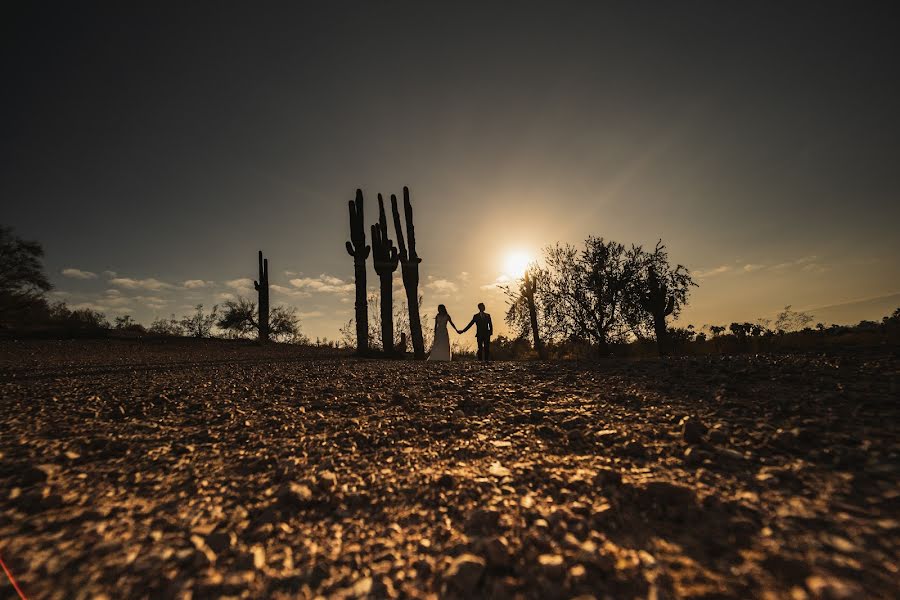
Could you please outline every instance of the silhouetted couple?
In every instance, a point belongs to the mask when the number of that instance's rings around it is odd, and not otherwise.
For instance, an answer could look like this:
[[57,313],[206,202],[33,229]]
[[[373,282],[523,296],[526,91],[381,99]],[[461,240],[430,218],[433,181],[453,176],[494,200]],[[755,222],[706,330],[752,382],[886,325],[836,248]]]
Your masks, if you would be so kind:
[[476,338],[478,350],[478,359],[488,363],[490,359],[490,339],[493,332],[493,326],[490,314],[486,313],[484,303],[478,303],[479,312],[475,314],[470,322],[463,330],[459,330],[453,322],[444,304],[439,305],[435,321],[434,341],[428,360],[439,361],[450,361],[452,357],[448,330],[446,325],[450,324],[458,334],[463,334],[474,325],[476,326]]

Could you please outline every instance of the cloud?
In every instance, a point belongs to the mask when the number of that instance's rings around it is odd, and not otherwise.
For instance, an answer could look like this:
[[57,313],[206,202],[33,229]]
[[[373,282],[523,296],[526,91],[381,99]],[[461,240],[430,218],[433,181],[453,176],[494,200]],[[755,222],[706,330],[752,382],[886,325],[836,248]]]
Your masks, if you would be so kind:
[[453,282],[446,279],[437,278],[439,279],[434,279],[425,284],[425,287],[433,292],[437,295],[446,295],[458,292],[458,286]]
[[459,280],[464,282],[468,281],[470,274],[467,272],[463,271],[458,275]]
[[254,291],[254,280],[247,278],[239,278],[223,282],[226,286],[239,291]]
[[172,285],[158,280],[154,278],[139,279],[127,278],[117,278],[110,279],[110,284],[128,289],[141,289],[155,291],[172,288]]
[[276,293],[285,295],[289,296],[293,298],[306,298],[310,296],[310,292],[305,291],[289,287],[279,285],[275,284],[270,284],[270,289]]
[[494,282],[480,286],[480,289],[485,290],[498,290],[502,286],[508,285],[514,280],[506,274],[500,274]]
[[93,272],[81,270],[76,268],[66,268],[61,271],[61,274],[65,277],[84,280],[93,279],[97,278],[97,274]]
[[699,279],[703,279],[719,275],[730,271],[731,267],[727,265],[722,265],[717,267],[709,269],[695,271],[694,275]]
[[751,272],[756,271],[762,269],[766,267],[766,265],[762,264],[745,264],[743,267],[743,271],[747,272]]
[[290,280],[291,285],[298,289],[312,292],[325,293],[333,293],[340,294],[353,292],[355,288],[355,284],[346,282],[339,278],[325,274],[321,274],[316,278],[306,277],[295,278]]
[[106,270],[102,272],[104,276],[109,278],[113,278],[117,276],[117,272],[110,270]]
[[776,270],[781,270],[796,266],[800,266],[805,264],[814,262],[817,257],[814,255],[809,255],[811,256],[806,256],[790,261],[780,263],[772,266],[771,269]]
[[323,312],[316,310],[306,312],[299,312],[298,315],[301,319],[308,319],[320,317],[325,316]]
[[197,289],[204,288],[214,283],[210,281],[206,281],[199,279],[191,279],[183,281],[183,287],[187,289]]
[[218,300],[225,301],[234,300],[237,298],[232,294],[227,292],[223,292],[216,295],[216,299]]

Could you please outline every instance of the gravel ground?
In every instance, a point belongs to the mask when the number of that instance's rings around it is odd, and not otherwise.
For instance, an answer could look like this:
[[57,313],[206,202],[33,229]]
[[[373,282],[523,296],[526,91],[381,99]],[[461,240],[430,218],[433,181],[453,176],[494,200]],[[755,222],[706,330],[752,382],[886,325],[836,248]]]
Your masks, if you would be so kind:
[[[357,360],[337,352],[223,342],[114,340],[91,342],[0,342],[0,554],[30,598],[494,597],[551,598],[894,598],[900,596],[898,552],[900,529],[899,359],[895,347],[826,355],[703,357],[590,364],[505,362],[492,364]],[[13,594],[10,584],[1,582],[0,594]]]

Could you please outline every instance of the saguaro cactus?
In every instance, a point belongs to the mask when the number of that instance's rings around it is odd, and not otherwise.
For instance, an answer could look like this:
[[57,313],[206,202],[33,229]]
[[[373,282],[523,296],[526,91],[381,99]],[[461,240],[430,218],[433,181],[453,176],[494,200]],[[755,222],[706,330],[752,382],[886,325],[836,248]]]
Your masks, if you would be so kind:
[[425,359],[425,350],[418,301],[419,265],[421,258],[417,255],[413,219],[413,213],[410,200],[408,187],[404,186],[403,191],[406,228],[409,245],[407,250],[401,225],[396,195],[391,194],[391,201],[394,224],[399,246],[399,258],[409,313],[410,330],[415,359]]
[[263,253],[260,249],[258,253],[258,275],[259,279],[254,281],[254,286],[258,293],[258,338],[260,343],[266,343],[269,339],[269,314],[270,310],[269,291],[268,260],[263,258]]
[[655,270],[651,267],[648,273],[647,286],[646,291],[641,298],[641,305],[643,309],[652,315],[654,322],[654,329],[658,347],[659,355],[666,355],[670,353],[669,339],[665,318],[673,312],[675,303],[675,296],[669,294],[667,286],[664,280],[660,280]]
[[370,252],[370,246],[366,245],[366,238],[364,220],[364,204],[362,191],[357,188],[355,201],[349,201],[349,206],[351,241],[346,242],[346,250],[354,260],[355,284],[355,314],[357,338],[357,353],[364,356],[368,351],[368,308],[366,286],[366,261]]
[[382,328],[382,346],[385,354],[392,354],[394,346],[393,336],[392,305],[392,277],[397,268],[399,261],[398,251],[388,236],[387,224],[382,195],[378,193],[379,213],[379,223],[371,226],[373,255],[375,271],[379,275],[380,281],[381,300],[380,304]]

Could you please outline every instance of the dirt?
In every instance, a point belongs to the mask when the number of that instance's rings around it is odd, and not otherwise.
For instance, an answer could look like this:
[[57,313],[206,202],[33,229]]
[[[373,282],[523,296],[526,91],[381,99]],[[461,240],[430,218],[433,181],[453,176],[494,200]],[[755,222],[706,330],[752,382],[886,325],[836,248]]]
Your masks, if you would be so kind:
[[[357,360],[335,351],[221,342],[113,340],[92,342],[1,342],[0,352],[0,554],[29,598],[493,597],[500,598],[898,598],[900,369],[896,347],[825,355],[701,357],[590,364],[502,362],[492,364]],[[0,592],[14,593],[5,579]]]

